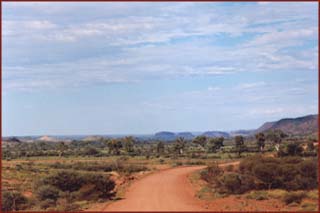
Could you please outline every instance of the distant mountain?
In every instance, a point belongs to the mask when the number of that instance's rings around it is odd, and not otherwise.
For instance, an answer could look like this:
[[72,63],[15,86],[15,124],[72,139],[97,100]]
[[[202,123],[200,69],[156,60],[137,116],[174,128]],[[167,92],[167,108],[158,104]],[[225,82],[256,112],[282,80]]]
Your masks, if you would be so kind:
[[230,137],[229,133],[220,131],[208,131],[201,134],[208,137],[223,137],[227,138]]
[[176,134],[172,132],[164,131],[160,132],[155,133],[154,137],[156,138],[154,139],[163,140],[172,140],[176,139]]
[[179,137],[183,137],[185,139],[193,139],[195,136],[190,132],[180,132],[174,133],[176,132],[161,131],[163,132],[159,132],[155,133],[154,137],[153,138],[160,140],[166,140],[168,141],[177,139]]
[[305,116],[296,118],[287,118],[272,122],[268,122],[264,124],[259,128],[254,132],[264,132],[270,130],[279,129],[286,133],[286,134],[295,135],[305,135],[316,134],[318,131],[318,115],[309,115]]
[[239,135],[244,136],[249,136],[253,134],[256,130],[237,130],[229,132],[229,135],[232,137]]
[[193,139],[195,136],[190,132],[180,132],[175,135],[178,137],[182,137],[186,139]]

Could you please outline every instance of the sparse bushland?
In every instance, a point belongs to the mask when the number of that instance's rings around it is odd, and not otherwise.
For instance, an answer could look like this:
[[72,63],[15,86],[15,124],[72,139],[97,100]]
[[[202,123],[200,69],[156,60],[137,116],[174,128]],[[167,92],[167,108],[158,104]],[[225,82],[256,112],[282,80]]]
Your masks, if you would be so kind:
[[50,165],[50,167],[54,168],[55,169],[68,169],[79,170],[88,171],[105,172],[109,172],[114,171],[122,173],[129,174],[136,172],[145,171],[149,169],[146,166],[128,163],[122,162],[124,161],[120,159],[116,160],[117,161],[107,163],[89,162],[78,162],[70,164],[63,164],[59,162]]
[[[262,200],[266,199],[264,191],[267,191],[267,199],[272,198],[284,201],[284,197],[287,192],[291,193],[297,190],[311,190],[318,186],[316,179],[317,171],[317,149],[313,141],[303,138],[284,137],[280,132],[274,132],[272,137],[265,133],[250,137],[224,138],[212,138],[204,136],[196,137],[193,141],[181,138],[171,141],[139,141],[132,137],[116,139],[100,139],[96,141],[78,141],[59,143],[40,142],[28,143],[21,143],[14,146],[4,146],[2,158],[4,163],[2,177],[7,180],[13,179],[17,182],[3,182],[4,190],[12,189],[23,196],[26,203],[17,205],[13,208],[19,209],[55,211],[70,211],[83,210],[89,205],[100,200],[110,200],[109,196],[103,196],[102,188],[111,183],[107,181],[112,179],[89,176],[92,174],[106,177],[111,174],[112,178],[120,182],[128,177],[143,174],[141,171],[153,170],[155,168],[167,168],[173,166],[196,165],[209,165],[208,169],[201,172],[201,178],[207,182],[206,192],[214,191],[217,195],[226,196],[230,194],[243,194],[250,193],[248,199]],[[229,165],[222,169],[216,164],[212,164],[212,161],[227,162],[241,159],[240,167]],[[302,199],[301,203],[307,209],[311,209],[312,205],[307,203]],[[38,178],[37,189],[32,188]],[[26,192],[31,193],[30,197],[25,197]],[[278,156],[268,158],[263,156]],[[254,156],[261,152],[261,156]],[[61,177],[55,177],[59,173]],[[97,184],[103,186],[97,188]]]

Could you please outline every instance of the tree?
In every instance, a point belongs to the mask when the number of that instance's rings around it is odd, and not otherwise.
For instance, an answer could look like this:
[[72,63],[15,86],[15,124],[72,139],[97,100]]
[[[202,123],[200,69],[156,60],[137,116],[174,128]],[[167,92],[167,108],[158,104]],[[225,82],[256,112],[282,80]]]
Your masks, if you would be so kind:
[[286,136],[287,138],[287,135],[285,133],[278,129],[270,131],[269,131],[267,135],[267,139],[272,141],[275,147],[276,151],[279,151],[280,145],[282,141]]
[[235,139],[235,144],[236,150],[238,154],[239,157],[241,157],[241,153],[243,152],[245,147],[244,143],[244,139],[243,136],[239,135],[240,136],[236,136]]
[[109,151],[109,153],[116,154],[114,155],[119,155],[120,153],[120,149],[123,147],[122,144],[121,140],[116,139],[112,139],[108,141],[107,144]]
[[183,137],[178,137],[180,138],[177,138],[175,143],[174,144],[174,151],[180,155],[183,154],[183,151],[185,147],[185,143],[186,143]]
[[223,145],[224,147],[223,143],[224,139],[223,137],[219,137],[217,138],[210,138],[208,142],[208,148],[209,152],[214,152],[218,149],[220,149]]
[[163,154],[165,149],[164,143],[161,141],[160,140],[157,144],[157,153],[159,154]]
[[123,139],[125,151],[128,153],[132,153],[134,150],[134,143],[135,141],[133,137],[132,136],[128,136]]
[[64,142],[60,142],[58,145],[57,150],[58,148],[59,153],[59,157],[61,157],[68,148],[68,147]]
[[207,137],[203,135],[201,135],[196,137],[195,137],[192,142],[201,146],[201,147],[205,147],[207,141]]
[[261,153],[262,152],[264,151],[265,143],[266,138],[265,137],[264,133],[261,132],[257,134],[256,133],[255,137],[257,141],[256,140],[257,144],[258,147]]

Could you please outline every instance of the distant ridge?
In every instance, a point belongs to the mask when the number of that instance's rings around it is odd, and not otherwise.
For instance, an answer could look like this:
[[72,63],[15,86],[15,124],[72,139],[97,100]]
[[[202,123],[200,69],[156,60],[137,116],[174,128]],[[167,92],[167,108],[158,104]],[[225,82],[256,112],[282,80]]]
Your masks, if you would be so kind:
[[279,129],[286,133],[286,134],[295,135],[310,135],[317,134],[318,132],[318,115],[306,115],[308,116],[304,116],[295,118],[287,118],[281,119],[277,121],[271,122],[267,122],[260,127],[254,132],[265,132],[269,130]]

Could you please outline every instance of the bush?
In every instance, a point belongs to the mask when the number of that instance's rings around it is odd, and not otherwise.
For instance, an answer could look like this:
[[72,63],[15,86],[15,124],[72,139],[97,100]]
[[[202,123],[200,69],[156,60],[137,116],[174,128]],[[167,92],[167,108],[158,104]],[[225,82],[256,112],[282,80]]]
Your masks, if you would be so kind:
[[39,184],[39,190],[37,191],[37,195],[39,200],[45,200],[47,199],[56,200],[60,197],[58,195],[60,191],[68,193],[68,192],[72,192],[75,197],[83,199],[102,198],[109,198],[114,195],[113,190],[115,187],[115,181],[111,180],[109,176],[105,176],[100,174],[82,174],[77,172],[61,171],[42,179]]
[[49,185],[41,185],[43,186],[39,186],[36,191],[36,197],[40,200],[45,201],[43,200],[56,201],[58,199],[59,195],[59,191],[56,187]]
[[42,185],[51,185],[62,191],[69,191],[71,192],[76,191],[84,184],[84,180],[79,173],[75,172],[65,171],[60,171],[56,173],[47,177],[42,180]]
[[51,199],[46,199],[42,201],[39,203],[40,208],[45,209],[50,208],[48,207],[52,207],[56,205],[56,201]]
[[13,211],[22,210],[26,208],[28,201],[20,192],[12,192],[4,191],[2,194],[2,201],[1,210],[4,211]]
[[88,162],[79,162],[72,164],[67,164],[55,163],[51,165],[52,168],[59,169],[72,169],[76,170],[93,171],[100,171],[107,172],[114,171],[126,173],[132,173],[137,172],[144,171],[148,170],[148,168],[142,165],[131,164],[129,163],[124,163],[120,160],[115,161],[117,162],[111,163],[106,163]]
[[262,200],[266,200],[268,199],[268,195],[266,191],[253,191],[249,193],[246,197],[247,199]]
[[242,192],[241,189],[241,180],[238,174],[232,173],[228,173],[230,174],[224,174],[220,179],[220,183],[222,187],[220,187],[220,192],[222,192],[232,194],[238,194]]
[[303,192],[289,192],[284,195],[283,200],[287,205],[292,203],[296,203],[300,204],[302,200],[302,199],[306,197],[306,194]]
[[228,174],[224,174],[222,177],[218,178],[218,185],[217,183],[218,191],[220,192],[230,194],[240,194],[252,189],[255,189],[254,183],[254,179],[250,176],[236,173],[226,173]]
[[217,163],[216,163],[209,165],[207,168],[200,173],[202,179],[208,182],[208,183],[215,184],[217,182],[217,178],[223,174],[223,170],[221,169]]

